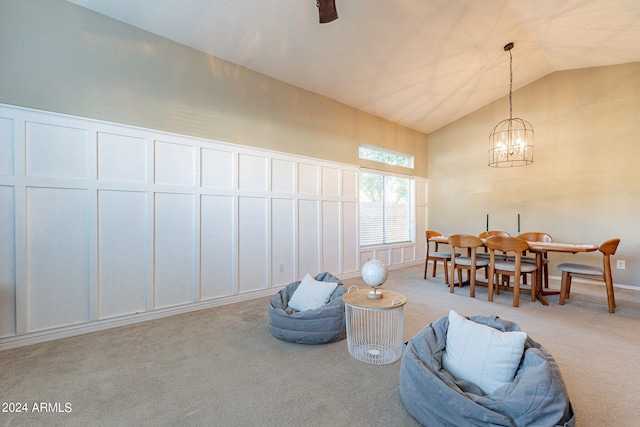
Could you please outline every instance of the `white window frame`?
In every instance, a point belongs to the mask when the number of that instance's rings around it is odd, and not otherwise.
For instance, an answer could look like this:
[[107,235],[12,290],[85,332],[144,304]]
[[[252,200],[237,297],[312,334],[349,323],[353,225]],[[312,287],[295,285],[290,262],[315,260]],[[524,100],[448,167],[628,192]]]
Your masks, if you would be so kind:
[[[415,177],[413,176],[400,174],[377,170],[361,168],[358,182],[360,187],[363,173],[377,175],[381,176],[383,179],[392,178],[406,179],[408,182],[408,190],[407,225],[407,240],[396,240],[388,241],[387,227],[387,223],[388,218],[383,217],[380,232],[382,234],[381,241],[363,243],[363,237],[367,237],[367,233],[363,232],[363,226],[367,226],[367,220],[363,219],[363,200],[361,192],[362,188],[359,191],[359,244],[360,248],[380,247],[403,245],[410,243],[415,243],[415,208],[416,204],[415,197]],[[385,215],[385,209],[383,206],[383,215]]]

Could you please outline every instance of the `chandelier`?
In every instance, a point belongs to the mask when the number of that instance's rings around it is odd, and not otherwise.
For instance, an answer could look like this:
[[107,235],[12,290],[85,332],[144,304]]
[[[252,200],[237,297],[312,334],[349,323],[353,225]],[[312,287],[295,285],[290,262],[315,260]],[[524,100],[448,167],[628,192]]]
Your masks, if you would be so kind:
[[490,141],[489,154],[489,167],[512,167],[528,165],[533,163],[534,133],[532,126],[528,121],[518,118],[513,118],[512,111],[512,95],[513,77],[511,49],[515,46],[512,42],[504,46],[504,50],[509,52],[510,60],[509,118],[498,123],[493,129],[489,137]]

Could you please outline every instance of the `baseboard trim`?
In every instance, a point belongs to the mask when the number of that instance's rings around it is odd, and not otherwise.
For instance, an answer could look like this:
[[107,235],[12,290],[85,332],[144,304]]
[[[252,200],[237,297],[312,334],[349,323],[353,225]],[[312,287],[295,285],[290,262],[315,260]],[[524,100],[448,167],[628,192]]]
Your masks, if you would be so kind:
[[39,331],[8,337],[0,338],[0,351],[86,334],[135,324],[167,317],[251,300],[267,296],[271,296],[287,285],[282,285],[271,288],[218,298],[210,300],[153,310],[90,322]]

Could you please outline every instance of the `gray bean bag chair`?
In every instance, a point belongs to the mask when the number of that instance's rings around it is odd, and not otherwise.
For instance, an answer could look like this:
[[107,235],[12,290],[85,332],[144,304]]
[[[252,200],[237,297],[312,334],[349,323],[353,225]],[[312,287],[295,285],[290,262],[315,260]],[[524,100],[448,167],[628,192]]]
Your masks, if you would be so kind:
[[292,282],[271,298],[269,306],[269,329],[273,336],[286,341],[304,344],[323,344],[341,340],[346,337],[345,308],[342,299],[345,289],[340,280],[329,273],[325,272],[314,277],[316,281],[334,282],[339,284],[332,294],[328,303],[322,307],[315,309],[303,311],[297,311],[287,306],[289,301],[301,282]]
[[[400,373],[399,389],[402,401],[410,414],[424,426],[575,426],[575,417],[559,369],[552,356],[540,345],[527,336],[524,346],[524,353],[512,383],[503,386],[486,396],[478,386],[470,382],[457,380],[442,368],[442,359],[449,322],[448,317],[443,317],[422,330],[408,342],[404,350]],[[520,331],[519,327],[514,323],[502,320],[496,317],[485,317],[475,316],[468,319],[504,331]]]

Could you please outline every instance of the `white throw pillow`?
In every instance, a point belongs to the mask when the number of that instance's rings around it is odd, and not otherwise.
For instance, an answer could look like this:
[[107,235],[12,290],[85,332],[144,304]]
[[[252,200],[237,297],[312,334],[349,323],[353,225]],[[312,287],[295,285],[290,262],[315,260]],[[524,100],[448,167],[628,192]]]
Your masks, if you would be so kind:
[[298,311],[302,311],[319,308],[329,302],[330,297],[336,288],[338,284],[334,282],[317,281],[307,273],[298,287],[291,297],[288,303],[288,306]]
[[521,331],[503,332],[488,326],[477,323],[467,319],[450,310],[445,349],[442,359],[442,367],[457,379],[469,381],[475,383],[488,395],[492,394],[498,388],[506,384],[510,384],[513,380],[523,354],[527,334]]

